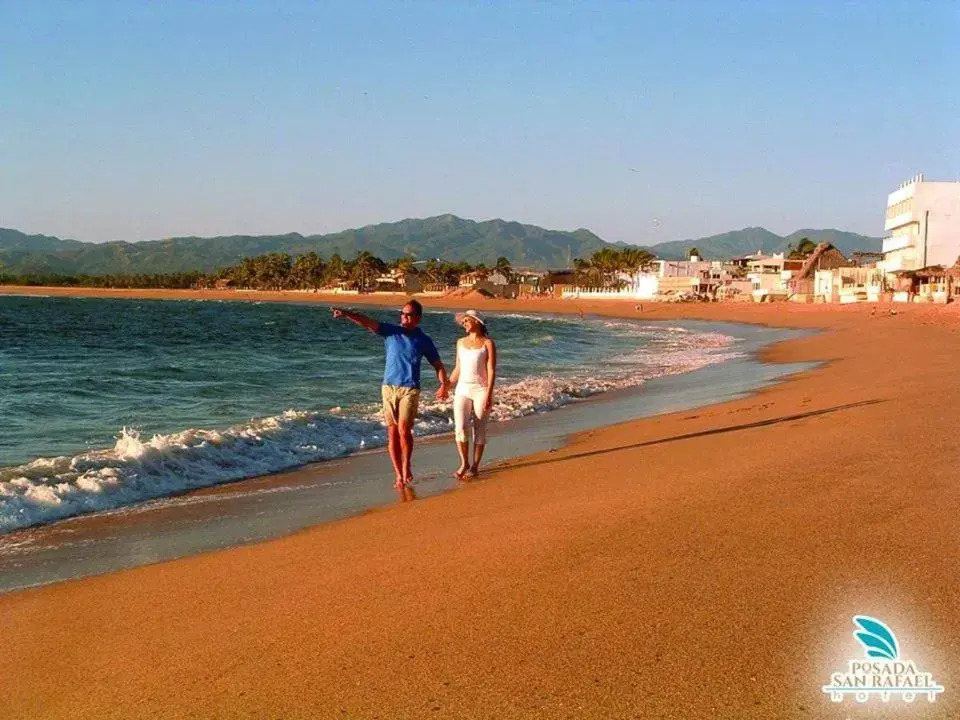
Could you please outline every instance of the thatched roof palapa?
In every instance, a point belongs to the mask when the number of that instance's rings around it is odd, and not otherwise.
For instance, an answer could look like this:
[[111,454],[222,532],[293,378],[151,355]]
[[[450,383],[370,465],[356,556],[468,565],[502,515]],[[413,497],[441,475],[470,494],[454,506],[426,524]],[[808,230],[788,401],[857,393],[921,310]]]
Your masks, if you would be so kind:
[[812,276],[814,270],[830,270],[842,267],[848,267],[852,264],[842,253],[830,243],[825,242],[821,242],[807,258],[800,271],[796,279],[806,279]]
[[900,270],[893,273],[898,276],[912,278],[920,280],[951,278],[956,282],[960,282],[960,256],[954,264],[954,265],[948,268],[942,265],[934,265],[912,270]]
[[912,270],[900,270],[892,273],[900,277],[922,280],[947,277],[951,275],[952,269],[948,270],[941,265],[934,265]]

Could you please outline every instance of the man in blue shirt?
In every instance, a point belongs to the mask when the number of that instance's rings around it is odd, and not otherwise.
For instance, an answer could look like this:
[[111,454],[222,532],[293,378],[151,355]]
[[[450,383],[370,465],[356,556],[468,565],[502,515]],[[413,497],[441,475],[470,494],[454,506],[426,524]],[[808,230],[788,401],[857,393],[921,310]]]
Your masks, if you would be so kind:
[[396,474],[395,487],[402,489],[410,484],[413,478],[411,467],[413,444],[412,428],[417,415],[420,393],[420,367],[423,356],[435,368],[440,386],[436,395],[439,400],[445,400],[448,396],[446,371],[433,341],[418,326],[422,316],[422,306],[418,301],[412,300],[404,305],[400,313],[400,325],[382,323],[366,315],[339,308],[332,308],[334,318],[345,318],[384,338],[386,358],[382,389],[384,419],[387,429],[389,454]]

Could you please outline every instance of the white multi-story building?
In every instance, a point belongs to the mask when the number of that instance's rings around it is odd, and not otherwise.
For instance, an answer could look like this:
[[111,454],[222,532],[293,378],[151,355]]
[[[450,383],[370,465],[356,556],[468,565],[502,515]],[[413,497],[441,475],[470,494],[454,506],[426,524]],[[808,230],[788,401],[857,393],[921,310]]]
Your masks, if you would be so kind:
[[885,225],[885,232],[890,233],[883,239],[884,269],[888,272],[903,270],[914,270],[935,265],[953,266],[960,255],[960,182],[926,182],[920,174],[903,184],[888,196]]

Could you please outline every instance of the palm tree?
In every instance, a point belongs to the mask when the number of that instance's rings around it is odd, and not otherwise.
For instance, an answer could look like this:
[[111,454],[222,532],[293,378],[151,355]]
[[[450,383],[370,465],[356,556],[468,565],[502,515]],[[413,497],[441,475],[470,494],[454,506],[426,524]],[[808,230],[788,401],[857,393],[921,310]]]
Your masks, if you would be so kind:
[[575,274],[577,285],[583,285],[590,286],[591,282],[590,278],[591,270],[591,266],[590,261],[578,257],[573,260],[573,267]]
[[443,274],[439,262],[435,259],[430,259],[425,263],[423,271],[429,280],[430,284],[443,284]]
[[385,268],[384,264],[381,260],[365,250],[359,252],[357,256],[352,263],[351,270],[351,278],[358,282],[360,290],[365,290],[372,286],[374,278],[383,272]]
[[322,259],[316,252],[312,251],[296,258],[291,269],[291,284],[299,289],[312,289],[316,290],[323,286],[326,267]]
[[799,242],[796,248],[791,245],[788,249],[788,259],[805,259],[816,249],[817,245],[804,236]]
[[241,263],[234,268],[234,281],[239,287],[249,288],[257,286],[257,270],[258,264],[256,258],[248,257],[242,259]]
[[622,260],[619,252],[611,248],[603,248],[594,253],[591,258],[591,266],[595,269],[600,286],[609,286],[615,283],[616,274],[621,268],[622,264]]
[[512,279],[513,271],[512,266],[508,258],[501,256],[497,258],[495,265],[495,269],[501,272],[506,278],[508,282]]
[[279,290],[286,286],[289,279],[292,263],[290,255],[285,253],[269,253],[253,259],[258,261],[257,266],[257,282],[261,288]]
[[405,273],[415,272],[414,259],[409,256],[404,256],[395,260],[391,265],[392,268],[395,268]]
[[333,283],[338,282],[344,279],[346,275],[347,268],[346,264],[339,253],[335,252],[331,257],[326,267],[325,278],[326,283]]
[[629,248],[624,248],[620,253],[622,265],[624,270],[631,273],[635,273],[648,265],[655,258],[652,254],[641,248],[631,247]]
[[459,284],[459,278],[462,271],[462,265],[458,263],[442,262],[439,268],[439,273],[444,284],[448,286]]

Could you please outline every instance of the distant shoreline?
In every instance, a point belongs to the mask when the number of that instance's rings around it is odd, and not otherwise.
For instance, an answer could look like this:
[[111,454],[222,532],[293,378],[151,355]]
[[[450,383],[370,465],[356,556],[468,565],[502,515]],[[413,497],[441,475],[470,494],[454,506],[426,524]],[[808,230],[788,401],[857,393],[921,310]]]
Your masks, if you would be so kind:
[[253,302],[315,303],[347,307],[362,306],[397,307],[409,298],[416,298],[426,307],[458,309],[480,308],[495,312],[536,312],[562,314],[591,314],[615,317],[640,317],[652,319],[681,319],[725,320],[781,327],[791,327],[791,318],[818,315],[849,314],[863,312],[904,313],[924,312],[954,315],[960,313],[960,303],[945,305],[876,304],[862,303],[849,304],[724,302],[720,303],[688,302],[638,301],[634,299],[566,299],[551,297],[508,299],[489,298],[476,294],[468,296],[441,296],[401,293],[337,294],[304,291],[136,289],[0,285],[0,296],[29,296],[122,299]]
[[[75,286],[26,286],[0,285],[0,295],[134,299],[183,300],[211,300],[245,302],[277,302],[339,304],[344,306],[361,305],[392,305],[413,297],[428,305],[436,301],[445,306],[465,306],[482,303],[486,306],[495,301],[479,296],[469,298],[436,296],[426,296],[422,294],[394,293],[343,294],[289,290],[272,291],[256,290],[241,290],[144,288],[131,289],[125,288],[102,288]],[[509,305],[527,301],[507,300],[502,302]]]
[[545,313],[563,315],[588,315],[655,320],[686,319],[754,324],[776,328],[811,328],[811,318],[819,318],[814,324],[823,327],[831,317],[867,315],[896,316],[914,316],[949,319],[960,318],[960,302],[945,305],[897,303],[825,303],[687,302],[681,303],[657,301],[564,299],[551,297],[512,299],[497,299],[475,294],[471,296],[429,296],[401,293],[342,294],[293,291],[137,289],[12,286],[0,286],[0,296],[20,296],[158,300],[289,303],[300,304],[312,303],[348,307],[399,307],[411,297],[420,300],[426,308],[459,310],[473,308],[493,312]]

